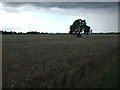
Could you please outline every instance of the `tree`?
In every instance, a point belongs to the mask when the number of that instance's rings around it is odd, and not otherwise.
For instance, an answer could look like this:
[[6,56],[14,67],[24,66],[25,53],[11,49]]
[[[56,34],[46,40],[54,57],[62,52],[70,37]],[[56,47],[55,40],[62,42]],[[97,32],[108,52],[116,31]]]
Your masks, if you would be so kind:
[[84,29],[85,27],[84,31],[84,34],[88,35],[90,31],[90,26],[85,25]]
[[69,34],[73,35],[77,35],[77,37],[81,37],[82,35],[83,30],[84,32],[84,34],[88,35],[90,31],[90,26],[87,26],[86,21],[81,19],[78,19],[74,21],[72,25],[70,25],[70,29]]

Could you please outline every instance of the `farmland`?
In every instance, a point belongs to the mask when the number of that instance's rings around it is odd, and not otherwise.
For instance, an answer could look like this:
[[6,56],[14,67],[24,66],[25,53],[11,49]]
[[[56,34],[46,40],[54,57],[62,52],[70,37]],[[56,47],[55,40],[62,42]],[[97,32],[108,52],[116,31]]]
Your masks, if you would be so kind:
[[105,35],[107,34],[100,34],[96,35],[84,35],[80,38],[74,37],[76,36],[66,35],[3,35],[2,38],[2,80],[3,78],[2,84],[3,88],[105,88],[103,87],[112,88],[117,88],[118,86],[118,36],[115,34]]

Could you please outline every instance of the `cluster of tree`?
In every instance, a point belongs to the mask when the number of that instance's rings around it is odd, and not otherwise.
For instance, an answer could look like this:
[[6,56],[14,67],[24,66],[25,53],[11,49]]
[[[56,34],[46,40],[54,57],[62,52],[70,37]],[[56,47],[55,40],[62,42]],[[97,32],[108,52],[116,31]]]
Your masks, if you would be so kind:
[[90,26],[87,25],[85,20],[79,19],[78,19],[74,21],[72,25],[70,25],[70,29],[69,34],[73,35],[77,35],[77,37],[81,37],[82,35],[83,30],[85,32],[83,33],[87,35],[91,32],[92,34],[92,29],[91,31]]

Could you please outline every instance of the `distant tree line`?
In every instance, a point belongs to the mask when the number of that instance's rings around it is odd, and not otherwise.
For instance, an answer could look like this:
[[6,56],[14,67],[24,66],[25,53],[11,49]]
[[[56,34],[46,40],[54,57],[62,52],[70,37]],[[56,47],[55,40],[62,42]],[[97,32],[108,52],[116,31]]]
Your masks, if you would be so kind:
[[2,34],[49,34],[46,32],[40,32],[42,33],[35,31],[30,31],[25,33],[21,32],[17,32],[13,31],[15,32],[11,31],[2,31]]
[[2,31],[2,34],[26,34],[22,32],[18,32],[18,33],[14,31]]
[[53,33],[43,32],[31,31],[25,33],[21,32],[9,31],[3,31],[2,29],[2,34],[50,34],[54,35],[58,34],[62,35],[67,34],[69,33],[60,33],[56,32],[58,33]]
[[120,32],[109,32],[103,33],[105,32],[101,32],[97,33],[91,33],[94,34],[120,34]]
[[[70,33],[57,33],[59,32],[55,33],[51,33],[43,32],[32,31],[24,33],[22,32],[9,31],[4,31],[2,29],[0,33],[5,34],[12,34],[13,35],[18,34],[22,35],[20,34],[45,34],[58,35],[58,34],[61,35],[68,35]],[[120,32],[108,32],[106,33],[100,32],[98,33],[91,33],[94,34],[120,34]],[[85,35],[85,32],[84,33]]]

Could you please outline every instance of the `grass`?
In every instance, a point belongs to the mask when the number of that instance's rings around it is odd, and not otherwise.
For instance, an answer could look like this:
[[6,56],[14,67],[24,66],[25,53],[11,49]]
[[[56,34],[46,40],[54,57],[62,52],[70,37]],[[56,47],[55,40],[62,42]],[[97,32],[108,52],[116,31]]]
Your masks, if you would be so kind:
[[[104,67],[104,71],[102,71],[103,73],[104,74],[99,77],[96,77],[94,80],[94,82],[93,80],[91,84],[91,82],[87,84],[89,85],[86,87],[93,88],[99,88],[97,87],[102,88],[118,88],[119,86],[119,75],[118,71],[119,73],[118,69],[119,71],[118,66],[119,65],[118,61],[113,61],[114,62],[109,63],[109,68],[108,66]],[[118,59],[118,55],[116,54],[111,57],[113,59],[114,56],[114,60],[116,59],[117,60]],[[98,75],[101,73],[96,74]],[[96,82],[97,79],[97,84]]]
[[118,56],[118,36],[113,34],[114,35],[90,35],[79,38],[69,35],[3,35],[2,38],[3,39],[2,46],[2,62],[3,84],[3,88],[97,88],[108,87],[112,88],[114,87],[118,87],[118,79],[115,77],[118,77],[118,72],[116,64],[118,61],[117,54]]

